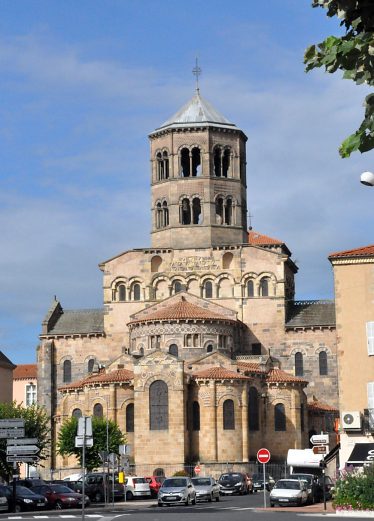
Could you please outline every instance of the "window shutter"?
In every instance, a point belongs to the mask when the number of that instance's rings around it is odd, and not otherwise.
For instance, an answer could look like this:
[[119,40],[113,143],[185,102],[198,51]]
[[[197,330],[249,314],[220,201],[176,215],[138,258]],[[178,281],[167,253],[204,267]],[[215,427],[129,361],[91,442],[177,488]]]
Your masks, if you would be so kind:
[[366,323],[367,345],[368,343],[368,355],[374,355],[374,322],[372,321]]

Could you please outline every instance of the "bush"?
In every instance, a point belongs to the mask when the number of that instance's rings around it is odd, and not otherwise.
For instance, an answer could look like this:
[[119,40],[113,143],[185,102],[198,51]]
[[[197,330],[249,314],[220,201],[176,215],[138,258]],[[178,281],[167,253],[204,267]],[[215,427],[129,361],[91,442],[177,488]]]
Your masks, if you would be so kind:
[[176,472],[172,475],[175,476],[180,476],[187,477],[190,475],[184,470],[180,470]]
[[374,465],[371,465],[363,470],[343,471],[341,477],[337,480],[334,492],[334,504],[337,510],[374,510]]

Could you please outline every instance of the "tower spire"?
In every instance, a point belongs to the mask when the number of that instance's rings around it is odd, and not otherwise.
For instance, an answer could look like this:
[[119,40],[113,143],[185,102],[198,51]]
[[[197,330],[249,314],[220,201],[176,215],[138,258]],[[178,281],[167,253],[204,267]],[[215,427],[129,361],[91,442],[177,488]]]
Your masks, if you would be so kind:
[[199,95],[200,88],[199,90],[199,76],[201,75],[202,71],[198,64],[198,59],[196,56],[195,65],[195,66],[192,71],[193,74],[196,78],[196,91]]

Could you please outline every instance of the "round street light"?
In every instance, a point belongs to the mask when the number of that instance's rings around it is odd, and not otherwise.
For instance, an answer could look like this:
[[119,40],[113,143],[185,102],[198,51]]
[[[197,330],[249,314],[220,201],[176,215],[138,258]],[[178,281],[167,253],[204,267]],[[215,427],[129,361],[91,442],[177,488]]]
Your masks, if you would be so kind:
[[374,186],[374,175],[372,172],[366,171],[367,172],[363,172],[360,177],[360,182],[365,185],[368,186]]

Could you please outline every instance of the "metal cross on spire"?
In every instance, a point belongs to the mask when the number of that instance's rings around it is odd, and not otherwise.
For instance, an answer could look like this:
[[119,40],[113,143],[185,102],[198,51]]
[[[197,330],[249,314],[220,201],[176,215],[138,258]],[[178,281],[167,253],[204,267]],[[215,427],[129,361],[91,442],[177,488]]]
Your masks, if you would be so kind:
[[199,76],[201,75],[202,71],[198,64],[198,59],[196,56],[195,66],[192,71],[193,74],[196,78],[196,90],[198,94],[199,92]]

